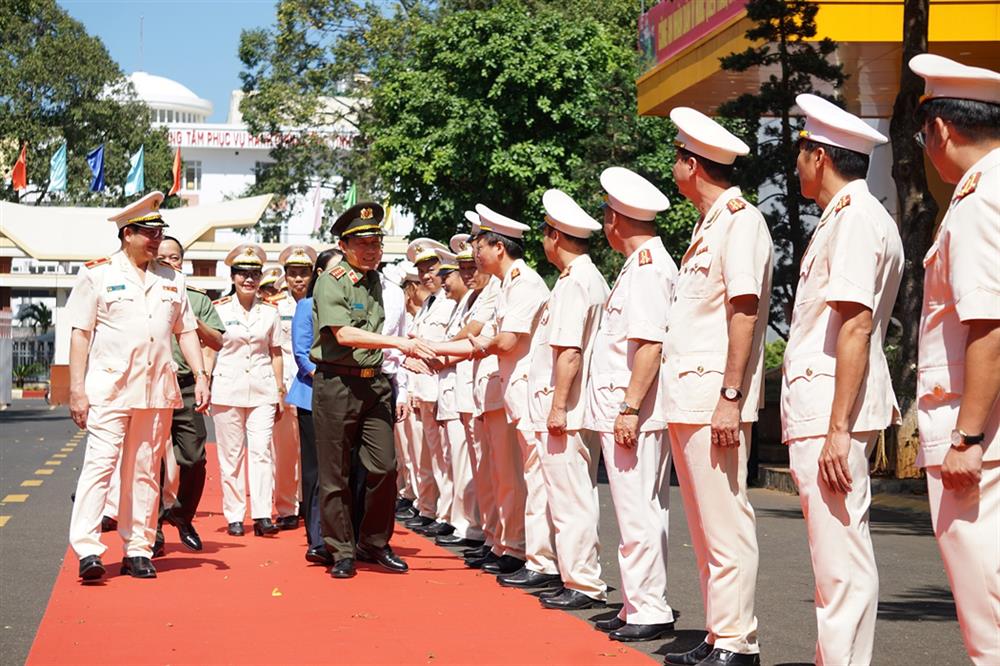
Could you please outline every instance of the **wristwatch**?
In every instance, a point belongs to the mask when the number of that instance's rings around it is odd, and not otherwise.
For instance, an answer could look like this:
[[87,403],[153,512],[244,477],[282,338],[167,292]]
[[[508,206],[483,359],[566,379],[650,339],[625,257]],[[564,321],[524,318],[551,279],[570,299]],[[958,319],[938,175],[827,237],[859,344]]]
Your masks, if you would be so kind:
[[977,435],[969,435],[958,429],[956,429],[951,432],[951,448],[958,448],[973,445],[981,445],[985,439],[985,433],[981,433]]
[[194,374],[196,377],[201,376],[203,376],[207,378],[210,376],[208,372],[203,369],[202,369],[195,371]]
[[619,404],[619,415],[639,415],[639,408],[635,408],[630,406],[627,402],[624,401]]
[[722,387],[719,394],[726,400],[732,402],[739,401],[743,396],[742,391],[738,388],[726,387]]

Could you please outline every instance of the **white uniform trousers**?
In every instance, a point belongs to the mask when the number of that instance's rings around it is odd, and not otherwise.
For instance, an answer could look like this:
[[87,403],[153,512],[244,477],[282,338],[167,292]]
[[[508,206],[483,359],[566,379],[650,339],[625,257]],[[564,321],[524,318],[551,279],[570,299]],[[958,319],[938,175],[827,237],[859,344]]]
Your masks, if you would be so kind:
[[488,450],[490,457],[491,475],[498,516],[498,532],[493,547],[493,553],[499,556],[507,555],[525,560],[525,513],[526,491],[522,454],[515,429],[507,420],[505,410],[501,408],[482,414],[485,438],[484,449]]
[[285,404],[284,416],[273,425],[274,478],[274,508],[278,517],[297,516],[300,491],[300,449],[298,420],[296,406]]
[[159,469],[161,457],[170,435],[173,409],[125,409],[91,405],[88,413],[86,453],[77,484],[70,525],[70,544],[79,558],[103,554],[106,548],[100,540],[100,525],[111,481],[120,457],[122,468],[118,517],[118,533],[122,537],[125,557],[151,557],[159,506]]
[[453,482],[451,478],[451,460],[446,441],[442,434],[443,426],[436,418],[437,406],[435,402],[419,401],[420,420],[423,432],[423,447],[421,465],[421,473],[426,474],[428,464],[430,473],[437,491],[437,502],[432,516],[439,522],[447,522],[450,516],[453,499]]
[[943,488],[940,466],[927,467],[928,496],[935,533],[952,590],[964,642],[972,662],[979,666],[1000,664],[1000,461],[984,462],[979,486],[959,492]]
[[410,439],[413,435],[413,424],[415,417],[410,409],[406,419],[394,423],[394,438],[397,460],[397,497],[412,501],[417,499],[416,484],[416,475],[411,454],[412,446]]
[[[162,458],[161,499],[163,508],[169,508],[176,504],[179,485],[179,470],[171,443],[169,439],[163,446],[164,452]],[[117,520],[119,508],[119,500],[121,488],[121,456],[119,456],[114,472],[110,478],[106,502],[102,515]]]
[[556,557],[555,529],[549,509],[548,497],[540,454],[540,441],[534,432],[517,431],[518,440],[522,456],[526,494],[524,523],[526,568],[537,573],[552,575],[559,573]]
[[599,439],[593,432],[571,431],[557,437],[545,431],[536,435],[540,443],[539,450],[550,515],[553,526],[558,568],[565,588],[575,590],[594,599],[606,600],[607,586],[601,578],[601,567],[599,557],[599,504],[596,480],[597,464],[600,456]]
[[668,424],[676,469],[698,568],[702,595],[706,612],[706,641],[717,648],[743,654],[758,654],[757,621],[754,612],[755,590],[759,556],[754,513],[746,492],[746,465],[751,426],[748,422],[740,428],[740,447],[724,448],[712,445],[710,425]]
[[819,478],[819,458],[825,442],[825,436],[792,439],[788,442],[791,474],[797,485],[807,529],[815,582],[815,599],[817,622],[817,639],[815,659],[817,666],[864,665],[871,664],[877,615],[879,579],[869,528],[870,487],[869,457],[878,433],[870,432],[852,433],[848,464],[852,480],[852,492],[845,494],[835,492]]
[[497,509],[494,491],[491,454],[488,445],[488,437],[485,427],[485,419],[481,416],[471,417],[471,414],[462,414],[463,418],[468,416],[472,419],[474,442],[474,446],[471,451],[473,455],[473,474],[485,543],[492,547],[499,543],[499,514]]
[[620,532],[618,555],[622,584],[623,607],[617,616],[629,624],[657,624],[674,622],[674,614],[667,600],[667,571],[669,512],[670,450],[666,430],[639,433],[636,446],[630,449],[615,445],[613,433],[599,432],[610,488]]
[[453,501],[450,515],[447,522],[454,526],[456,534],[464,539],[483,540],[476,495],[476,489],[472,472],[472,458],[470,454],[473,439],[472,434],[471,421],[462,417],[443,421],[442,432],[451,461],[451,479],[453,483]]
[[429,456],[425,458],[423,429],[418,409],[414,408],[410,412],[407,421],[410,434],[408,443],[413,470],[414,485],[416,494],[416,505],[419,515],[433,519],[435,516],[438,493],[431,468]]
[[212,414],[216,435],[223,500],[223,510],[227,523],[243,522],[246,512],[247,472],[249,468],[250,511],[252,519],[271,518],[274,473],[273,466],[272,434],[276,407],[273,403],[255,407],[237,407],[222,405],[212,405]]

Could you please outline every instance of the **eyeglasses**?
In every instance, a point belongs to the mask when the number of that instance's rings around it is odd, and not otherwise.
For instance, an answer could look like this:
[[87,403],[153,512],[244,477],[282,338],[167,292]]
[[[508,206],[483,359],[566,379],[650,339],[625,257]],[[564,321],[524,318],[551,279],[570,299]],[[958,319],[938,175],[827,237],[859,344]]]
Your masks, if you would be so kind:
[[161,228],[152,228],[135,225],[132,227],[136,232],[152,240],[162,239],[164,235],[164,230]]
[[262,276],[262,272],[259,270],[238,270],[234,272],[234,277],[239,278],[243,280],[248,280],[259,281]]

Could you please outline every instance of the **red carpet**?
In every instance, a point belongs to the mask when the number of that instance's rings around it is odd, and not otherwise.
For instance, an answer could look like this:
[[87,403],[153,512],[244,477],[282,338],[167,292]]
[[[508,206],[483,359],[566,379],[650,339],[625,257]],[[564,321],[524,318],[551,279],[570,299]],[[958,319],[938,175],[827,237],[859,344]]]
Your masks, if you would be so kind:
[[543,610],[531,594],[499,587],[493,577],[466,568],[458,558],[421,537],[397,528],[393,548],[408,561],[412,571],[404,576],[385,573],[361,563],[356,579],[332,580],[323,568],[304,562],[304,531],[282,532],[276,538],[230,537],[225,532],[214,447],[209,448],[209,476],[197,524],[206,548],[200,553],[189,552],[177,543],[175,529],[166,525],[167,555],[154,561],[160,577],[150,581],[117,575],[122,546],[116,533],[104,535],[108,549],[103,559],[110,572],[101,586],[83,586],[77,580],[77,558],[68,551],[28,659],[27,664],[565,664],[654,664],[646,655],[610,641],[584,621],[563,612]]

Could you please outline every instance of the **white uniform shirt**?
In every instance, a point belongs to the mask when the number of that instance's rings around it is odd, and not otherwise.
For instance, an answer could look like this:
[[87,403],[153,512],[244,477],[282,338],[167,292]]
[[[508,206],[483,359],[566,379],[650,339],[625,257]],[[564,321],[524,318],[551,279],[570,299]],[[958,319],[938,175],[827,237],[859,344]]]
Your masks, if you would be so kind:
[[[644,243],[628,257],[604,305],[604,312],[594,345],[587,394],[587,405],[584,428],[600,432],[612,432],[631,377],[635,352],[642,341],[662,343],[667,330],[671,299],[678,270],[658,236]],[[665,429],[666,422],[659,406],[659,382],[655,378],[640,407],[639,432],[651,432]]]
[[722,193],[695,228],[690,245],[682,258],[671,308],[671,321],[663,345],[663,370],[660,376],[665,416],[668,423],[709,424],[720,397],[728,354],[728,326],[732,310],[731,299],[754,294],[759,300],[752,350],[742,384],[744,395],[741,411],[741,422],[754,422],[763,403],[764,341],[767,326],[771,285],[773,244],[763,216],[742,198],[739,188],[733,187]]
[[[432,342],[438,342],[446,339],[445,334],[455,303],[446,297],[443,288],[436,293],[428,297],[414,317],[413,330],[413,336]],[[434,402],[438,400],[439,391],[437,374],[413,374],[410,378],[409,392],[413,397],[426,402]]]
[[287,391],[290,387],[296,375],[297,367],[292,350],[291,333],[291,324],[296,308],[296,302],[293,296],[285,291],[266,301],[277,308],[280,320],[281,334],[281,346],[283,362],[284,383]]
[[521,420],[518,429],[531,432],[545,432],[554,394],[557,348],[578,348],[581,352],[581,367],[570,388],[566,404],[566,430],[575,432],[583,427],[586,405],[586,378],[590,376],[590,361],[605,302],[609,294],[609,286],[588,255],[583,255],[574,259],[565,269],[556,282],[543,310],[534,338],[528,376],[528,408],[526,417]]
[[[457,392],[457,378],[456,365],[452,364],[442,369],[438,374],[439,384],[439,395],[437,406],[436,419],[440,421],[453,420],[459,418]],[[464,325],[466,312],[472,292],[468,290],[457,303],[445,332],[445,340],[451,340],[460,332]]]
[[[488,412],[503,408],[503,392],[500,384],[498,359],[494,354],[483,358],[475,359],[472,366],[474,386],[473,398],[474,402],[474,415],[478,416]],[[501,284],[498,278],[492,276],[473,305],[473,311],[470,315],[471,319],[484,324],[481,335],[490,338],[496,335],[496,308]]]
[[841,317],[828,304],[834,301],[858,303],[872,309],[873,326],[867,370],[849,424],[851,432],[882,430],[898,418],[898,409],[883,348],[886,332],[902,276],[903,264],[902,244],[895,222],[869,190],[866,181],[859,179],[848,183],[831,200],[824,211],[803,257],[788,341],[784,356],[781,405],[783,440],[826,435],[828,430],[835,385],[836,347]]
[[[383,335],[402,337],[407,337],[407,314],[405,308],[405,295],[403,291],[398,285],[379,273],[382,289],[383,304],[385,315],[382,331]],[[388,349],[383,349],[382,371],[395,383],[397,391],[397,400],[405,400],[407,395],[407,373],[402,371],[402,364],[406,356],[397,349]]]
[[183,274],[154,260],[149,262],[142,281],[124,252],[118,252],[107,258],[87,263],[80,271],[67,303],[65,314],[71,327],[92,332],[85,382],[85,391],[90,404],[123,409],[176,409],[183,405],[172,359],[171,341],[175,334],[196,330],[197,323],[189,305]]
[[213,302],[226,330],[223,335],[223,347],[218,353],[213,373],[211,400],[213,404],[241,407],[254,407],[278,403],[278,393],[270,355],[270,348],[280,346],[282,333],[280,316],[276,307],[257,300],[249,311],[244,310],[235,296],[229,296]]
[[[950,434],[956,427],[959,409],[964,391],[964,369],[969,320],[1000,320],[1000,147],[985,155],[965,173],[960,181],[931,248],[924,259],[925,275],[919,342],[917,396],[921,449],[917,462],[920,467],[941,465],[950,446]],[[1000,399],[993,406],[984,428],[983,461],[1000,461]]]
[[526,415],[528,395],[528,371],[533,336],[538,325],[543,307],[549,297],[549,291],[543,279],[520,258],[511,264],[504,276],[498,297],[496,323],[498,334],[506,332],[519,334],[514,349],[498,357],[500,383],[504,397],[504,405],[509,421],[513,424]]

